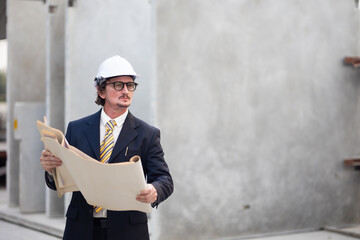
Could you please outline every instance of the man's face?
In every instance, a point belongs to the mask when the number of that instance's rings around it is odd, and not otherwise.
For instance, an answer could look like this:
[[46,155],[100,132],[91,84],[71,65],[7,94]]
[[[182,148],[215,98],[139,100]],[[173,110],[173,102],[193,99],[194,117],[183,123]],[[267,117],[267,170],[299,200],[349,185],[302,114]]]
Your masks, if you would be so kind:
[[106,112],[107,109],[115,112],[119,111],[121,112],[127,109],[130,105],[132,101],[133,93],[133,91],[129,91],[126,85],[124,84],[124,86],[122,90],[117,90],[115,89],[113,84],[109,83],[120,82],[118,81],[125,83],[132,82],[133,82],[133,79],[129,76],[117,76],[119,77],[114,77],[107,81],[107,84],[104,91],[102,92],[98,92],[100,97],[104,99],[105,99],[105,103],[104,107]]

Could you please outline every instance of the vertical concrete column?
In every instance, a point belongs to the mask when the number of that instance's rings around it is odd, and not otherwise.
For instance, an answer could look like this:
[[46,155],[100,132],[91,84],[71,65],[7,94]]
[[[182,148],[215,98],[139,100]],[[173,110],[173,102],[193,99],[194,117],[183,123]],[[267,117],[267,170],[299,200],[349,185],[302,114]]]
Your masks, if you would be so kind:
[[[47,7],[46,42],[46,115],[48,118],[49,125],[58,129],[64,132],[64,70],[65,58],[64,60],[65,52],[65,13],[66,1],[58,0],[47,0]],[[50,217],[63,216],[64,214],[64,202],[63,198],[59,199],[55,191],[46,188],[46,215]]]
[[7,173],[7,182],[8,204],[10,207],[18,206],[19,202],[19,143],[14,138],[14,106],[15,102],[45,102],[45,60],[45,4],[41,1],[7,1],[7,28],[8,50],[7,83]]
[[44,177],[44,172],[40,164],[39,159],[40,153],[43,147],[36,125],[36,121],[42,119],[45,113],[45,103],[16,102],[14,111],[15,131],[14,135],[15,139],[20,141],[19,176],[19,203],[20,211],[24,213],[37,212],[41,212],[45,210],[45,200]]
[[[155,34],[153,31],[154,26],[152,22],[152,17],[153,1],[101,1],[90,0],[86,1],[75,1],[75,5],[66,8],[66,66],[65,83],[66,87],[65,98],[65,122],[83,117],[97,111],[101,108],[94,103],[96,96],[96,92],[93,81],[100,63],[107,58],[115,55],[119,55],[127,59],[133,66],[136,72],[140,77],[136,80],[139,84],[130,111],[136,116],[148,122],[154,119],[153,102],[155,85],[154,84],[154,42]],[[107,14],[98,14],[103,12]],[[78,33],[81,28],[81,34]]]

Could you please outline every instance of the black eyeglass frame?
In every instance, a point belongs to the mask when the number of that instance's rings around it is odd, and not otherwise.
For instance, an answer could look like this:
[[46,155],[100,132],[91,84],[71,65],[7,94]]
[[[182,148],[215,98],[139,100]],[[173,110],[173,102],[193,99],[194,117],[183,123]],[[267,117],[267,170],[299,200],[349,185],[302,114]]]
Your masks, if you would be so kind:
[[[112,84],[115,90],[119,91],[123,90],[123,89],[126,84],[127,89],[130,91],[135,91],[138,84],[139,83],[133,82],[125,82],[127,83],[120,81],[116,81],[114,82],[106,82],[105,85],[107,85]],[[119,90],[116,86],[117,83],[121,83],[122,85],[122,86]],[[129,84],[134,84],[134,89],[130,90],[132,89],[129,89]]]

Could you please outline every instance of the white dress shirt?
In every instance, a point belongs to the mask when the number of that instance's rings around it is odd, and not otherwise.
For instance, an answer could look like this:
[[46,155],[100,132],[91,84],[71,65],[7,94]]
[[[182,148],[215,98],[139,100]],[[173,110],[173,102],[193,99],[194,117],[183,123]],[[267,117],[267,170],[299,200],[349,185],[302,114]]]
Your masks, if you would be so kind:
[[[101,112],[100,129],[100,141],[99,146],[100,146],[105,136],[106,131],[106,127],[105,126],[107,122],[111,120],[115,120],[116,121],[116,125],[113,130],[114,144],[114,146],[119,136],[125,120],[128,114],[128,110],[124,113],[118,117],[114,119],[111,119],[105,112],[103,108]],[[107,217],[107,213],[106,209],[103,209],[96,213],[94,209],[93,213],[93,217],[100,218],[105,218]]]

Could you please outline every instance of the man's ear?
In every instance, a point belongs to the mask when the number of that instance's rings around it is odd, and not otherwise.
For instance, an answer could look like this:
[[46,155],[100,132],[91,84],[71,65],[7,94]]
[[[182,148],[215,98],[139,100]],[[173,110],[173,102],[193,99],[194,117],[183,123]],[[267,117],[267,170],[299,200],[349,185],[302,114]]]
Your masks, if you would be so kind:
[[99,88],[99,86],[97,86],[97,92],[99,96],[103,99],[105,99],[105,97],[104,90],[101,91]]

